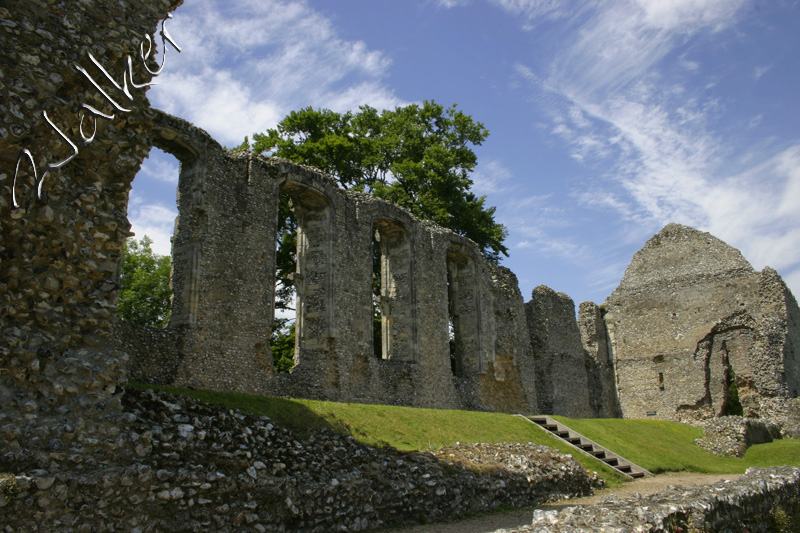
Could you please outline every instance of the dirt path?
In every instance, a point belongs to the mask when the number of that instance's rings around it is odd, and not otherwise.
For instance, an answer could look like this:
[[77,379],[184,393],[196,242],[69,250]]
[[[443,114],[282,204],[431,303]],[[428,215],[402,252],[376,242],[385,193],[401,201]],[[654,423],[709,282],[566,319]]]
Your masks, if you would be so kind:
[[504,528],[512,528],[530,524],[532,520],[532,513],[534,509],[555,509],[566,506],[585,505],[592,505],[598,503],[601,499],[613,494],[621,499],[636,493],[644,495],[653,493],[665,489],[671,485],[689,486],[709,484],[725,479],[737,479],[739,475],[698,474],[692,473],[668,473],[649,478],[644,478],[627,483],[620,487],[607,489],[598,492],[592,496],[561,501],[551,504],[480,516],[452,522],[414,526],[402,528],[391,529],[391,533],[485,533]]

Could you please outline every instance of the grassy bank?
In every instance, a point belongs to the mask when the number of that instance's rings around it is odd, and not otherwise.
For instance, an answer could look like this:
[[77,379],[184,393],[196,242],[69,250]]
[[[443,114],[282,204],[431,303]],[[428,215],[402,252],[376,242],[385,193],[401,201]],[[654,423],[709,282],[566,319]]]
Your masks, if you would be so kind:
[[[531,423],[512,415],[493,413],[356,404],[264,397],[246,394],[130,384],[139,388],[155,388],[271,418],[275,422],[295,432],[302,438],[313,428],[330,428],[350,435],[367,445],[380,446],[389,445],[401,450],[422,450],[441,447],[459,442],[532,442],[549,446],[573,455],[587,470],[596,471],[612,486],[620,484],[624,478],[603,463],[579,453]],[[654,473],[685,471],[707,473],[742,473],[751,466],[800,465],[800,440],[788,439],[751,447],[742,459],[717,457],[696,446],[693,441],[703,435],[701,429],[679,423],[653,420],[589,419],[556,418],[568,426]]]
[[680,423],[656,420],[603,419],[572,419],[564,417],[553,417],[580,433],[654,473],[687,471],[705,473],[742,473],[752,466],[768,466],[783,465],[800,466],[800,439],[785,439],[750,447],[742,458],[728,458],[715,456],[694,444],[695,439],[702,437],[702,429]]
[[588,470],[598,472],[610,486],[621,484],[625,479],[602,462],[579,453],[531,423],[509,414],[357,404],[265,397],[246,394],[133,384],[127,386],[142,388],[153,388],[198,399],[209,403],[220,404],[254,414],[267,416],[277,423],[295,432],[302,438],[310,429],[327,427],[350,435],[369,446],[390,446],[407,451],[432,449],[460,442],[470,443],[531,442],[548,446],[572,455]]

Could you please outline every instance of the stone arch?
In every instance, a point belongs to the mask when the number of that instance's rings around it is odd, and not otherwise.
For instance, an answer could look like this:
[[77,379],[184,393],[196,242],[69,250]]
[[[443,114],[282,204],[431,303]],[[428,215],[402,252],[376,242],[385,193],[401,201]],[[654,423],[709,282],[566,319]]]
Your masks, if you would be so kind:
[[372,225],[373,238],[379,246],[381,287],[377,300],[381,317],[381,348],[374,347],[374,353],[380,353],[383,360],[410,362],[416,361],[417,344],[416,339],[416,306],[414,305],[413,246],[411,235],[402,223],[388,218],[373,218]]
[[451,241],[446,252],[448,309],[450,336],[450,352],[451,368],[455,377],[464,377],[477,374],[484,371],[480,350],[481,344],[481,314],[477,275],[477,267],[475,259],[463,243]]
[[[754,319],[746,313],[738,313],[721,321],[713,327],[710,333],[699,342],[695,357],[702,355],[705,367],[707,400],[703,403],[710,406],[712,416],[723,416],[731,399],[729,388],[733,383],[738,392],[745,416],[757,417],[759,413],[758,391],[752,362],[757,349],[757,338]],[[731,381],[735,378],[735,384]]]
[[200,154],[202,150],[202,143],[192,137],[194,126],[181,120],[153,109],[154,119],[152,145],[173,156],[180,162],[177,195],[177,203],[178,215],[175,221],[172,243],[172,272],[171,276],[172,294],[172,309],[169,326],[196,325],[199,305],[199,285],[202,233],[201,228],[205,227],[206,212],[203,203],[203,176],[205,166]]

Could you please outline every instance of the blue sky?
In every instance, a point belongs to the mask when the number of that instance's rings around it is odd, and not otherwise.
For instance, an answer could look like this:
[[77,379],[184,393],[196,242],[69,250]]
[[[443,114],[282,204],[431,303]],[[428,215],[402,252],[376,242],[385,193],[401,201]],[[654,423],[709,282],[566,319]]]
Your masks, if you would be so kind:
[[[497,208],[496,218],[507,226],[509,255],[502,263],[516,273],[525,299],[541,283],[581,301],[601,302],[616,288],[634,252],[670,221],[706,230],[737,248],[759,270],[768,265],[779,270],[797,297],[800,283],[800,2],[775,0],[334,0],[186,0],[166,25],[183,52],[168,49],[165,69],[148,95],[153,106],[189,120],[229,147],[239,145],[245,136],[272,127],[290,111],[308,106],[344,111],[366,104],[381,109],[432,99],[446,106],[454,103],[490,129],[489,139],[479,148],[473,188]],[[135,232],[155,239],[157,252],[168,253],[176,210],[177,160],[154,149],[135,179],[128,212]]]

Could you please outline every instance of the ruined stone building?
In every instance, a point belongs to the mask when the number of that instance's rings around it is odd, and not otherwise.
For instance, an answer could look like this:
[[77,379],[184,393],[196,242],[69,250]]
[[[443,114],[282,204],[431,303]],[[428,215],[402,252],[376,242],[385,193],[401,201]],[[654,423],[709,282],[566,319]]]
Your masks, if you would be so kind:
[[[107,1],[82,2],[66,12],[60,4],[13,1],[1,7],[4,39],[0,141],[0,332],[0,428],[0,454],[22,446],[41,454],[50,437],[78,426],[87,452],[101,454],[123,425],[118,389],[130,379],[165,384],[342,401],[596,417],[651,417],[692,421],[724,413],[731,383],[735,382],[747,415],[786,419],[799,389],[800,314],[795,299],[775,271],[755,272],[738,252],[708,234],[670,224],[635,255],[619,287],[602,306],[584,302],[577,313],[570,297],[539,286],[526,304],[512,271],[485,261],[475,243],[383,201],[338,187],[335,180],[313,169],[249,153],[227,151],[202,130],[149,107],[144,88],[130,88],[131,97],[113,119],[97,118],[91,141],[86,141],[93,122],[82,104],[108,110],[109,102],[74,65],[90,68],[89,52],[122,84],[124,71],[140,86],[153,78],[141,65],[130,66],[141,40],[179,1],[161,0],[133,8]],[[169,328],[153,329],[122,323],[115,314],[120,258],[130,227],[126,213],[131,182],[153,145],[179,159],[178,218],[173,239],[173,310]],[[288,196],[298,221],[296,366],[288,375],[274,371],[269,343],[274,313],[275,251],[278,200]],[[373,346],[372,245],[381,246],[382,346]],[[26,148],[39,173],[35,182],[28,157],[18,155]],[[112,90],[96,69],[91,73]]]

